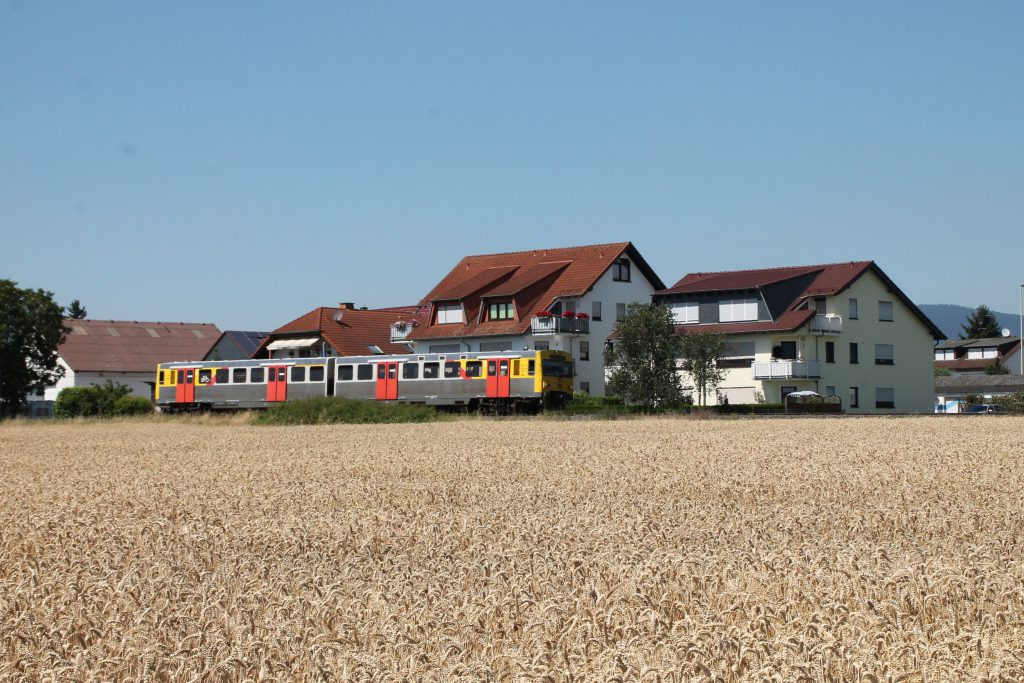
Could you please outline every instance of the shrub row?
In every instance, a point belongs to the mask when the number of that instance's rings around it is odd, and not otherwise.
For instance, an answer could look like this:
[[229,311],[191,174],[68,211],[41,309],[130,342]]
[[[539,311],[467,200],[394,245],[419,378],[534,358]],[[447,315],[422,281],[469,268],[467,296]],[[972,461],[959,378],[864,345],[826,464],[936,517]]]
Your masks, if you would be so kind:
[[130,395],[130,388],[108,380],[103,386],[69,387],[62,390],[58,395],[53,408],[53,415],[58,418],[131,416],[153,413],[153,403],[148,399],[141,396]]
[[377,402],[333,397],[318,397],[296,401],[281,403],[256,416],[254,420],[254,424],[273,425],[300,425],[341,423],[358,424],[381,423],[419,423],[436,421],[447,419],[447,415],[441,413],[431,406],[400,404],[382,404]]

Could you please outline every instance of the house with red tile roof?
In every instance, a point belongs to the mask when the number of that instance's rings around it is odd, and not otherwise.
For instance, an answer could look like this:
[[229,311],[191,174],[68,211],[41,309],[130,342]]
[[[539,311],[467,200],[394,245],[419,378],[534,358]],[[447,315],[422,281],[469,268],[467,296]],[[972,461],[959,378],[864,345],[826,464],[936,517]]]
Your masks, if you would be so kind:
[[653,300],[671,308],[679,333],[715,332],[726,334],[726,354],[719,365],[725,376],[718,395],[731,403],[782,402],[788,393],[805,390],[841,397],[844,411],[852,413],[933,412],[934,401],[933,345],[943,334],[874,261],[859,261],[818,265],[707,273],[690,273],[668,288],[655,292]]
[[132,393],[152,398],[157,363],[201,359],[219,339],[222,333],[214,324],[201,323],[120,321],[113,320],[67,319],[64,324],[70,329],[64,342],[58,349],[58,363],[64,370],[64,375],[54,386],[46,388],[43,395],[29,398],[29,409],[33,415],[48,415],[54,400],[63,388],[105,384],[107,380],[129,387]]
[[665,286],[631,242],[618,243],[466,256],[420,301],[424,316],[408,336],[418,353],[435,353],[546,349],[570,351],[576,362],[575,390],[604,394],[605,379],[603,351],[614,324],[625,312],[627,303],[649,301],[651,294]]
[[934,350],[934,367],[948,370],[952,375],[967,374],[984,375],[988,367],[995,363],[999,363],[1008,370],[1010,374],[1021,374],[1021,365],[1020,361],[1021,341],[1019,337],[1007,335],[1003,337],[976,339],[946,340],[937,345]]
[[402,354],[411,352],[411,345],[405,339],[421,319],[422,309],[416,305],[378,309],[356,308],[353,303],[343,302],[337,307],[319,307],[276,329],[267,336],[253,354],[252,358],[281,358],[383,354]]

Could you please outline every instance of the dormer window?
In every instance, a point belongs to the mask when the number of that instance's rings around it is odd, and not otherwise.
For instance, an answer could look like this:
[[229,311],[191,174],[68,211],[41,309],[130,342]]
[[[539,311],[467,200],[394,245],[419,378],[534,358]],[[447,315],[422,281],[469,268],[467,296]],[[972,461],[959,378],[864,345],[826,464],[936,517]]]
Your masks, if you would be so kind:
[[724,300],[719,303],[719,322],[723,323],[727,322],[754,321],[758,320],[758,301],[755,297],[742,299]]
[[443,324],[464,323],[463,309],[461,304],[447,304],[443,305],[437,305],[436,324]]
[[501,320],[513,320],[515,317],[515,308],[513,302],[502,302],[498,303],[492,303],[488,305],[488,320],[492,321]]
[[619,258],[612,265],[613,281],[627,282],[631,282],[630,271],[630,261],[625,258]]

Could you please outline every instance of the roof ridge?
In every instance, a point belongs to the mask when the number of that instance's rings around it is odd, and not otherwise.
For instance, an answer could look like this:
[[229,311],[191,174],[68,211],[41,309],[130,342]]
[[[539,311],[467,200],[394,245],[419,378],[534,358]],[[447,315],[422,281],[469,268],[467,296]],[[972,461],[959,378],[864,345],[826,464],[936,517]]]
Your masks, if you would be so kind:
[[847,261],[819,264],[814,264],[794,266],[774,266],[762,268],[753,268],[733,270],[717,271],[700,271],[689,273],[683,276],[684,278],[691,275],[713,276],[720,275],[728,275],[742,273],[752,273],[776,270],[795,270],[822,269],[832,267],[862,265],[873,263],[872,259],[862,261]]
[[562,251],[577,249],[590,249],[602,247],[619,247],[624,250],[631,243],[630,241],[594,244],[534,249],[515,251],[468,255],[463,257],[463,261],[468,259],[497,256],[511,256],[525,254],[533,254],[545,252]]

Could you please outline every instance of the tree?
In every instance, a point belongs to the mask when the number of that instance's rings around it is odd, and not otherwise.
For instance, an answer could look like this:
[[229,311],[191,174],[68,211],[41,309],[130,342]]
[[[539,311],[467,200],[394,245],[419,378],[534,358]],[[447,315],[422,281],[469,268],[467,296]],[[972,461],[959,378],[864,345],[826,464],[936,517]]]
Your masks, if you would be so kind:
[[66,313],[67,317],[71,319],[85,319],[88,315],[86,309],[78,299],[74,299],[68,307],[67,306]]
[[19,288],[14,281],[0,278],[0,417],[14,415],[19,411],[29,393],[42,391],[44,387],[55,383],[64,374],[57,362],[57,350],[68,330],[63,324],[64,310],[54,301],[52,292]]
[[690,376],[693,382],[700,405],[706,406],[708,394],[715,391],[724,377],[724,373],[718,366],[724,350],[724,335],[715,333],[690,332],[681,334],[683,359],[683,368]]
[[949,369],[940,367],[934,367],[934,377],[948,377],[952,375],[951,371]]
[[646,304],[634,303],[628,306],[626,315],[614,325],[615,341],[605,350],[605,365],[611,369],[608,385],[610,392],[628,403],[649,407],[678,405],[682,399],[682,389],[677,367],[677,359],[681,354],[681,336],[676,334],[673,318],[667,307],[653,303]]
[[1001,334],[1001,329],[995,316],[992,312],[986,305],[983,304],[978,306],[974,312],[968,316],[966,324],[961,326],[963,331],[960,337],[962,339],[978,339],[999,337]]
[[985,368],[985,375],[1006,375],[1010,374],[1010,370],[997,358]]

